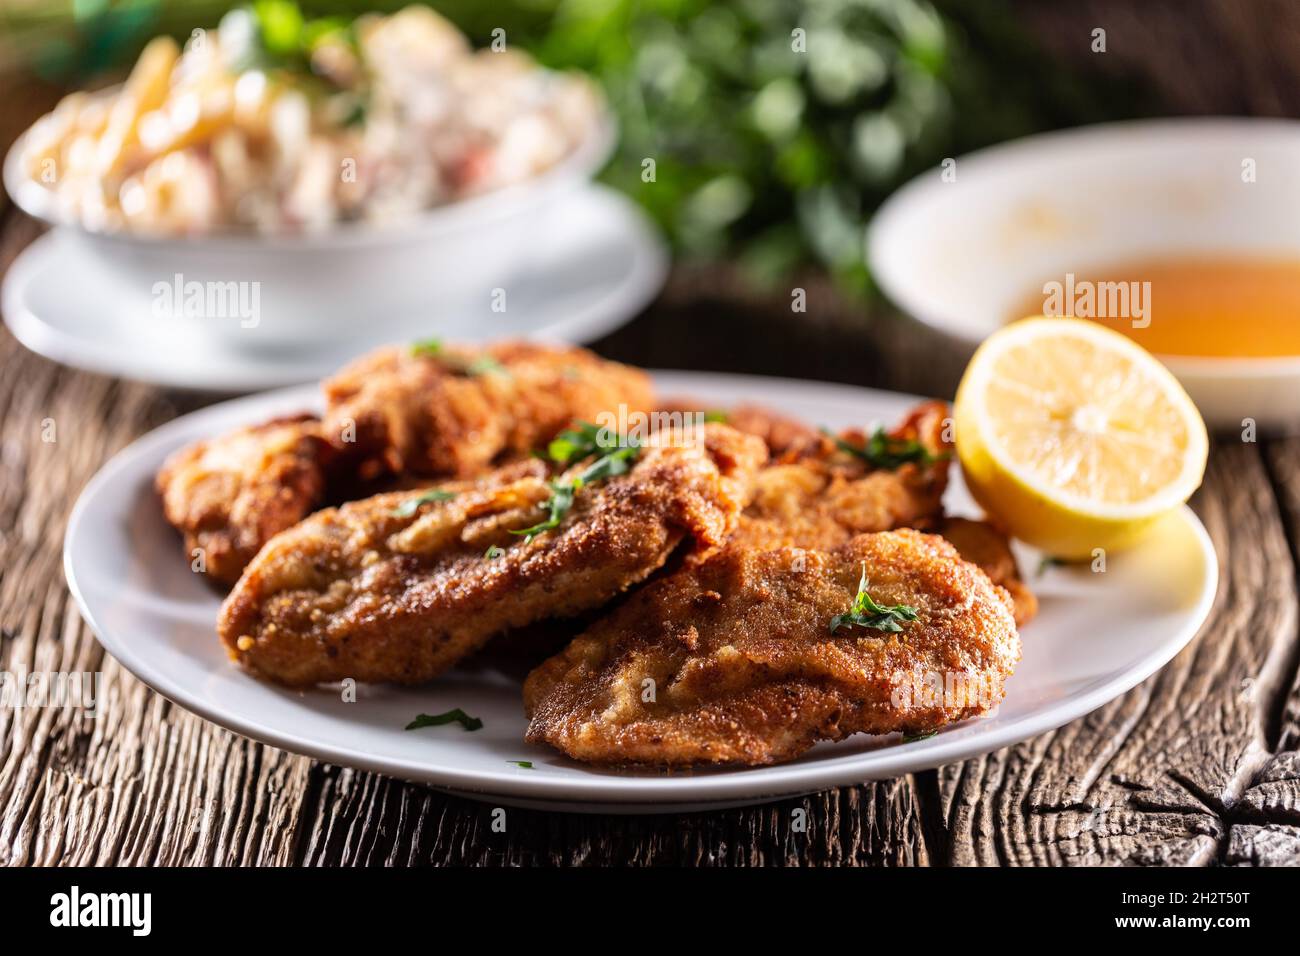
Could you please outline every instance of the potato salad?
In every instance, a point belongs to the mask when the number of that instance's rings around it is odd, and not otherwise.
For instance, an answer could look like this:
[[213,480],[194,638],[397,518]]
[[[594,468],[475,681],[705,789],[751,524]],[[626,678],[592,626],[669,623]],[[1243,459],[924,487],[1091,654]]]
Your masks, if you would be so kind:
[[593,86],[581,75],[553,73],[503,41],[476,51],[457,28],[427,8],[413,6],[389,16],[307,20],[289,0],[266,0],[228,13],[215,30],[195,30],[182,47],[168,36],[148,43],[123,86],[109,92],[71,94],[31,129],[22,158],[28,175],[51,192],[59,220],[78,222],[92,230],[177,235],[241,232],[291,234],[320,231],[342,222],[384,223],[526,180],[558,164],[598,133],[605,108]]

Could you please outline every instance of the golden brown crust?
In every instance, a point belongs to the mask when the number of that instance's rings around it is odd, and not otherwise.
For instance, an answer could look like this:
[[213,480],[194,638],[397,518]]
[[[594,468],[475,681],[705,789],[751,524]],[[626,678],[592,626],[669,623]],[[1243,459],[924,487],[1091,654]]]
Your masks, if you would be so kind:
[[[933,457],[928,463],[910,462],[892,470],[874,468],[860,457],[840,449],[832,439],[820,435],[817,444],[788,455],[765,468],[757,476],[753,500],[747,508],[731,543],[735,546],[767,550],[782,547],[829,549],[844,543],[857,534],[890,530],[901,527],[932,528],[940,521],[952,446],[945,433],[949,407],[941,402],[928,402],[914,408],[899,426],[889,433],[892,438],[919,442]],[[867,436],[858,431],[844,432],[841,439],[856,447],[863,447]]]
[[319,422],[310,415],[282,417],[257,426],[239,429],[213,440],[194,443],[169,457],[155,480],[167,520],[184,535],[187,553],[202,550],[202,565],[211,578],[229,584],[237,580],[245,565],[268,539],[297,522],[320,504],[325,492],[325,463],[331,452],[319,433]]
[[575,420],[596,421],[602,414],[645,413],[653,408],[652,384],[644,371],[601,359],[587,350],[510,341],[480,348],[444,345],[433,355],[419,354],[411,347],[386,347],[357,360],[323,384],[328,406],[325,431],[333,442],[353,445],[375,472],[472,477],[501,460],[526,454],[540,447]]
[[[1019,658],[1020,644],[1007,595],[938,536],[906,530],[860,536],[830,552],[786,548],[765,553],[730,547],[710,559],[645,586],[529,676],[524,689],[529,741],[549,743],[575,759],[602,764],[768,764],[793,758],[819,740],[838,740],[854,733],[920,733],[989,711],[1003,696],[1003,684]],[[829,621],[852,605],[864,564],[872,596],[883,604],[905,603],[916,608],[919,616],[898,635],[854,626],[830,633]]]
[[738,430],[755,435],[764,440],[774,458],[798,454],[819,444],[822,437],[815,428],[799,420],[779,413],[760,405],[744,403],[733,408],[725,414],[724,421]]
[[[681,543],[699,555],[723,544],[748,496],[753,473],[766,455],[759,441],[723,426],[709,425],[687,443],[680,434],[660,434],[647,444],[627,474],[583,486],[560,526],[529,541],[510,530],[530,527],[546,516],[542,504],[550,493],[545,465],[534,459],[507,466],[479,480],[441,485],[454,498],[424,503],[416,513],[402,514],[403,504],[417,498],[412,492],[389,493],[320,512],[271,540],[252,562],[222,608],[217,629],[231,656],[257,675],[295,686],[345,679],[414,683],[429,680],[500,632],[549,617],[575,614],[605,603],[661,566]],[[499,556],[487,558],[488,548],[501,548]]]
[[[484,349],[448,348],[441,358],[419,358],[408,348],[381,349],[359,360],[324,385],[330,408],[325,424],[305,415],[282,418],[189,446],[172,456],[156,478],[167,519],[185,535],[187,552],[202,548],[209,577],[231,585],[264,543],[326,502],[365,497],[380,485],[412,484],[414,475],[468,477],[540,447],[575,419],[595,418],[602,412],[634,412],[651,407],[650,379],[641,371],[602,360],[587,350],[508,342]],[[466,371],[477,361],[487,363],[479,375]]]
[[1017,626],[1023,626],[1036,616],[1038,605],[1036,597],[1024,581],[1012,550],[1008,536],[990,522],[948,516],[939,528],[939,533],[953,544],[964,559],[979,566],[995,585],[1005,588],[1013,601]]
[[822,438],[818,431],[806,423],[758,404],[743,403],[726,410],[707,407],[706,403],[684,397],[674,397],[660,401],[658,412],[680,415],[721,416],[719,420],[739,431],[756,436],[767,444],[771,457],[779,458],[819,446]]

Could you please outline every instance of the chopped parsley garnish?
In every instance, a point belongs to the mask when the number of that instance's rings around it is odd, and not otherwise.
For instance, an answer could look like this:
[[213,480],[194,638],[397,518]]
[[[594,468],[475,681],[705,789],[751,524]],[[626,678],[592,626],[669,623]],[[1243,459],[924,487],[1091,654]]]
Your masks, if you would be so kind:
[[490,354],[483,354],[471,359],[446,352],[442,340],[437,338],[430,338],[413,342],[410,347],[411,356],[438,359],[453,371],[467,375],[476,376],[492,373],[506,375],[510,374],[509,370]]
[[475,376],[492,373],[509,375],[509,371],[496,359],[490,355],[484,354],[474,359],[465,365],[465,372],[470,375]]
[[276,56],[289,57],[298,55],[302,51],[306,23],[302,13],[297,4],[283,0],[257,0],[252,7],[260,33],[261,41],[268,52]]
[[916,734],[904,734],[902,738],[902,743],[911,743],[930,738],[938,734],[937,730],[930,731]]
[[728,415],[724,410],[714,410],[704,411],[704,423],[721,423],[725,424],[728,420]]
[[498,558],[505,554],[505,550],[501,547],[495,544],[490,546],[486,551],[484,557],[489,560]]
[[540,533],[558,526],[573,504],[574,496],[578,486],[576,478],[571,484],[552,482],[550,486],[552,494],[543,504],[548,508],[548,518],[544,521],[524,529],[514,529],[509,533],[526,536],[525,543],[529,542]]
[[859,457],[876,468],[887,470],[895,470],[904,464],[911,463],[926,465],[947,457],[947,453],[936,455],[917,440],[892,437],[883,428],[878,426],[863,446],[854,445],[823,428],[822,432],[832,439],[840,450]]
[[343,114],[340,121],[342,126],[351,128],[365,125],[369,110],[369,103],[362,99],[355,99],[345,104],[347,110]]
[[895,633],[903,631],[902,624],[916,620],[918,615],[914,607],[902,604],[887,606],[878,604],[867,591],[868,585],[865,565],[864,563],[857,594],[849,611],[834,617],[830,623],[830,630],[833,635],[842,626],[857,626]]
[[627,444],[610,451],[593,461],[574,481],[575,490],[592,482],[624,474],[631,468],[631,462],[639,452],[639,446],[632,444]]
[[423,492],[416,497],[405,501],[390,512],[392,517],[409,517],[413,515],[425,504],[449,500],[457,496],[453,493],[438,489],[430,489]]
[[[358,67],[364,67],[364,55],[355,20],[339,16],[328,16],[307,20],[298,4],[290,0],[256,0],[251,5],[232,11],[228,16],[247,18],[254,33],[246,49],[237,43],[233,50],[237,70],[258,69],[287,77],[310,95],[331,97],[339,95],[343,101],[357,100],[360,116],[348,115],[348,124],[364,122],[369,95],[368,82],[355,80],[348,75],[338,75],[328,69],[320,69],[314,56],[322,46],[339,45],[348,51]],[[359,111],[353,104],[353,115]]]
[[483,727],[482,720],[468,715],[459,707],[443,713],[434,715],[420,714],[404,728],[408,731],[427,727],[447,725],[453,723],[458,723],[467,731],[475,731]]
[[584,429],[596,427],[583,424],[578,429],[565,432],[553,442],[550,452],[553,459],[561,464],[599,452],[599,456],[570,481],[554,481],[550,483],[551,495],[542,505],[549,511],[546,520],[528,528],[512,530],[512,534],[526,536],[526,544],[540,533],[557,527],[573,506],[576,492],[587,484],[626,473],[639,452],[639,446],[622,436],[612,436],[602,428],[589,435]]
[[575,423],[573,428],[563,431],[549,443],[548,452],[551,459],[560,464],[583,459],[604,450],[612,450],[621,447],[619,436],[613,434],[611,430],[586,422],[579,421]]
[[533,769],[533,765],[531,761],[523,760],[509,760],[508,762],[524,769]]

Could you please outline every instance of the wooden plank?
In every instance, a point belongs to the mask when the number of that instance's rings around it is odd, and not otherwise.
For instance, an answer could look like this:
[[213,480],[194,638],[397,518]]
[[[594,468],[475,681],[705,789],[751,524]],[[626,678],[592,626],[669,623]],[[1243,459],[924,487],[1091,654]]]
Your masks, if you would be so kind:
[[[940,794],[951,841],[951,862],[958,864],[1202,864],[1250,856],[1249,839],[1237,831],[1244,801],[1264,802],[1250,787],[1274,760],[1268,729],[1277,701],[1293,680],[1297,622],[1296,571],[1263,457],[1255,445],[1223,440],[1215,446],[1205,484],[1194,503],[1214,541],[1221,561],[1219,592],[1209,621],[1195,640],[1162,671],[1135,690],[1081,720],[1022,745],[940,771]],[[1258,851],[1275,860],[1289,844],[1275,832]]]
[[[1275,754],[1243,796],[1239,809],[1242,817],[1252,822],[1234,828],[1230,857],[1252,863],[1300,865],[1300,752],[1300,673],[1297,669],[1300,645],[1298,640],[1292,647],[1287,667],[1292,679],[1278,697],[1265,729],[1274,744]],[[1300,437],[1270,442],[1266,449],[1266,462],[1278,493],[1284,527],[1294,556],[1300,554]]]
[[301,862],[307,865],[414,865],[597,866],[622,865],[729,866],[927,865],[930,857],[922,831],[917,782],[912,777],[825,792],[763,806],[713,812],[632,816],[595,816],[522,809],[465,800],[371,774],[330,767],[320,769],[320,786],[307,828],[312,835]]
[[[0,332],[0,557],[0,669],[12,673],[102,671],[101,715],[89,720],[73,709],[0,709],[0,864],[225,863],[286,863],[292,858],[311,761],[265,748],[221,730],[158,697],[105,654],[77,614],[62,574],[61,547],[67,512],[84,484],[113,452],[175,414],[174,403],[157,390],[61,368],[26,351],[5,331]],[[36,230],[22,218],[5,231],[0,253],[5,267]]]
[[[1261,864],[1294,861],[1300,820],[1295,747],[1300,740],[1294,552],[1300,513],[1300,445],[1293,440],[1257,447],[1220,443],[1198,504],[1225,566],[1212,626],[1162,674],[1082,721],[1009,750],[935,772],[733,811],[634,817],[593,817],[505,808],[506,832],[493,831],[492,807],[378,776],[322,765],[230,735],[156,696],[105,656],[75,612],[63,584],[59,554],[66,511],[83,484],[114,450],[199,400],[59,368],[30,354],[0,335],[0,669],[103,670],[107,709],[96,721],[53,710],[0,711],[0,863],[211,863],[343,865],[445,864],[564,865],[924,865],[933,863],[1210,862]],[[772,358],[768,333],[789,321],[779,295],[761,306],[729,285],[688,273],[679,276],[649,320],[636,323],[601,343],[614,356],[657,365],[685,352],[697,366],[731,367],[949,393],[962,363],[953,352],[927,365],[917,354],[941,350],[889,314],[862,316],[824,287],[809,282],[810,330],[788,364]],[[0,235],[0,262],[7,263],[36,230],[19,219]],[[57,442],[41,441],[41,424],[55,424]],[[870,356],[905,354],[911,361],[872,362]]]

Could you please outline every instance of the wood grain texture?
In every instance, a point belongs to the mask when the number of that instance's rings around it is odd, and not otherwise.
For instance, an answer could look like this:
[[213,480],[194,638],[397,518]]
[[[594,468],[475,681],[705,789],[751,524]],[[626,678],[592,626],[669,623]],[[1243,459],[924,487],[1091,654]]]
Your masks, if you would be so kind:
[[1260,805],[1252,816],[1243,806],[1275,757],[1269,729],[1277,702],[1294,679],[1297,610],[1294,563],[1268,477],[1257,447],[1227,440],[1216,444],[1206,482],[1194,503],[1215,543],[1221,561],[1219,593],[1209,622],[1197,638],[1162,671],[1126,696],[1057,731],[1011,749],[941,771],[941,789],[952,842],[952,862],[960,864],[1020,863],[1058,865],[1071,863],[1206,864],[1224,860],[1229,846],[1244,840],[1230,831],[1247,818],[1273,819]]
[[[0,335],[0,670],[11,673],[103,671],[101,716],[90,720],[74,709],[0,707],[0,864],[129,864],[284,863],[292,860],[312,762],[246,741],[177,708],[133,678],[104,653],[77,614],[63,577],[60,548],[67,514],[81,488],[107,458],[137,436],[176,415],[176,406],[157,390],[67,370],[28,353],[6,332]],[[0,250],[4,266],[35,231],[24,219],[6,228]]]
[[[1300,439],[1247,445],[1230,437],[1217,443],[1205,487],[1194,501],[1223,559],[1220,592],[1209,627],[1159,675],[1087,718],[1008,750],[932,772],[733,811],[632,817],[583,816],[504,808],[505,832],[494,829],[494,807],[379,776],[316,763],[232,735],[172,705],[143,686],[103,653],[75,611],[62,578],[59,550],[66,513],[79,490],[106,458],[139,434],[204,401],[60,368],[23,350],[6,333],[0,338],[0,670],[103,670],[103,714],[92,721],[71,710],[0,710],[0,861],[6,864],[603,865],[759,866],[1137,863],[1277,865],[1300,862],[1300,742],[1295,545],[1300,527]],[[608,355],[649,364],[711,366],[949,393],[966,358],[884,311],[865,316],[812,279],[795,347],[771,350],[770,335],[789,324],[783,292],[757,298],[713,274],[684,271],[649,315],[599,344]],[[4,230],[5,263],[35,232],[19,218]],[[863,360],[878,354],[909,355],[890,364]],[[54,422],[56,441],[42,441],[43,424]]]
[[[3,331],[0,350],[0,671],[103,671],[103,714],[92,721],[71,710],[0,710],[0,864],[607,865],[743,866],[1077,864],[1300,865],[1300,697],[1295,554],[1300,534],[1300,439],[1245,444],[1232,435],[1217,441],[1205,485],[1194,502],[1220,553],[1222,578],[1211,622],[1188,648],[1152,680],[1082,720],[1018,746],[933,772],[733,811],[634,817],[583,816],[505,808],[505,831],[494,830],[493,807],[367,773],[324,765],[240,738],[183,711],[149,690],[105,655],[77,614],[62,578],[60,548],[66,515],[82,486],[112,453],[152,427],[208,401],[61,368],[27,352]],[[723,271],[681,270],[651,313],[597,344],[609,356],[643,364],[781,374],[950,396],[968,355],[882,308],[866,314],[817,278],[805,281],[809,311],[791,321],[789,290],[747,291]],[[36,234],[30,222],[12,215],[0,233],[0,267]],[[50,421],[57,440],[42,440]]]
[[[59,553],[66,516],[80,488],[111,454],[143,432],[206,401],[67,370],[29,354],[0,330],[0,671],[103,670],[102,715],[93,721],[72,710],[0,708],[0,864],[639,865],[1227,864],[1300,865],[1300,639],[1297,635],[1296,561],[1300,530],[1300,438],[1245,445],[1232,436],[1217,441],[1205,486],[1194,501],[1218,548],[1223,576],[1212,619],[1195,641],[1156,677],[1082,720],[1013,748],[933,772],[726,812],[634,817],[595,817],[506,809],[506,832],[494,831],[491,806],[277,751],[221,730],[152,693],[106,656],[78,617],[63,580]],[[812,276],[795,284],[807,291],[807,313],[791,316],[791,288],[751,292],[714,268],[680,270],[651,313],[598,344],[606,354],[646,365],[786,375],[950,396],[968,355],[882,308],[867,313]],[[1140,6],[1109,0],[1063,5],[1014,0],[1017,11],[1061,62],[1111,75],[1138,74],[1179,112],[1295,115],[1299,106],[1295,51],[1300,9],[1284,0],[1242,5],[1213,0],[1155,0]],[[9,81],[0,129],[3,145],[52,95]],[[0,271],[37,232],[0,194]],[[1108,29],[1109,51],[1097,57],[1088,46],[1093,27]],[[46,421],[54,422],[56,441],[41,440]]]

